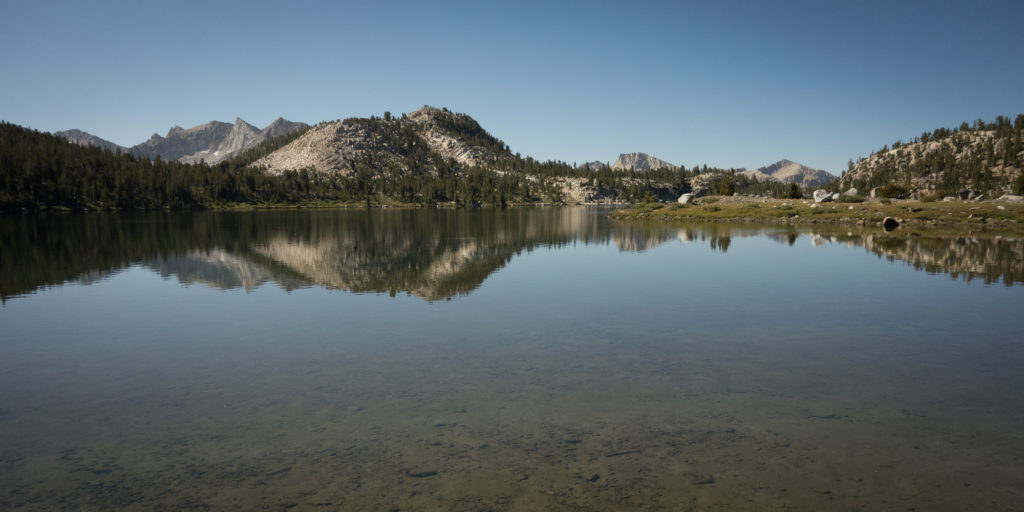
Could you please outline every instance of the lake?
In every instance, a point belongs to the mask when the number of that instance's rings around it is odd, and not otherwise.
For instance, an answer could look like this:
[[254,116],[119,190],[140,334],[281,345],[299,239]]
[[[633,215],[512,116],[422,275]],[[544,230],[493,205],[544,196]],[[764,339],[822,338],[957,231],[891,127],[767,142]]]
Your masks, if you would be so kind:
[[605,208],[466,210],[285,211],[124,214],[7,215],[0,223],[0,510],[1019,510],[1024,507],[1024,323],[1024,243],[1021,239],[775,225],[668,225],[611,221]]

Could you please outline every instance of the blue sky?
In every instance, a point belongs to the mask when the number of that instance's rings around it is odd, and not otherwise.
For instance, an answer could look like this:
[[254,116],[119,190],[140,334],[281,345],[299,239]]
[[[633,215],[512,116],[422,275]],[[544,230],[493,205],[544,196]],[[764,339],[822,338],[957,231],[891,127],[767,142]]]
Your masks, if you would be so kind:
[[312,123],[354,116],[408,112],[428,104],[468,113],[517,152],[544,160],[614,160],[620,152],[643,151],[677,164],[753,168],[785,158],[838,173],[848,162],[888,143],[961,121],[1024,113],[1024,39],[1019,34],[1024,2],[721,2],[301,2],[61,2],[0,0],[0,119],[46,131],[78,128],[126,146],[136,144],[175,125],[190,127],[215,119],[231,122],[238,116],[261,127],[279,116]]

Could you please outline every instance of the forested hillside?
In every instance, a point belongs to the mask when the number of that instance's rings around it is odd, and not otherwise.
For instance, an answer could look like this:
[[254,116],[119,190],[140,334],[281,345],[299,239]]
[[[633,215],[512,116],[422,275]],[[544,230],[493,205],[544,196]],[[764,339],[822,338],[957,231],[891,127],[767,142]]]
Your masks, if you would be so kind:
[[963,189],[976,191],[991,198],[1007,193],[1024,194],[1024,113],[1013,119],[1000,115],[992,123],[978,119],[972,125],[965,122],[955,129],[942,128],[925,133],[909,142],[897,141],[856,162],[851,161],[848,169],[833,187],[837,191],[855,187],[862,191],[875,187],[889,186],[907,196],[952,195]]

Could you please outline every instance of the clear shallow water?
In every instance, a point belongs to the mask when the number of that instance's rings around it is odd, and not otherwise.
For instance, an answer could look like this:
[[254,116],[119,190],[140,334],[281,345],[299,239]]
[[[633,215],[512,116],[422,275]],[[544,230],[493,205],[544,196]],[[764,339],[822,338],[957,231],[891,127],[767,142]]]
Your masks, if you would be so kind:
[[902,233],[808,232],[777,226],[668,226],[611,222],[602,210],[565,208],[494,211],[357,211],[0,217],[0,333],[0,508],[6,509],[595,510],[665,509],[670,510],[1017,510],[1024,504],[1021,323],[1024,266],[1020,241],[966,237],[946,239]]

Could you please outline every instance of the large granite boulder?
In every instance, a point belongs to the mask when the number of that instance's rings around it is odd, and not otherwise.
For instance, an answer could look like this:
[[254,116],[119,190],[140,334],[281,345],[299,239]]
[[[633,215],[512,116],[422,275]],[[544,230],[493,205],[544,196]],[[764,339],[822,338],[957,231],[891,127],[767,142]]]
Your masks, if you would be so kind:
[[815,203],[829,202],[833,200],[832,194],[822,189],[818,189],[813,192],[813,198]]

